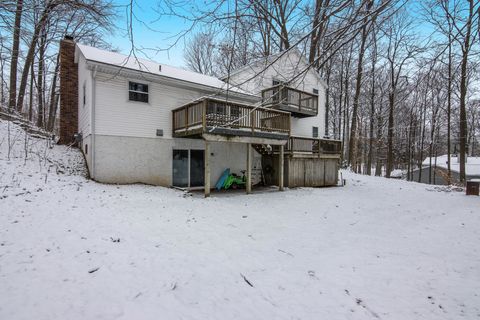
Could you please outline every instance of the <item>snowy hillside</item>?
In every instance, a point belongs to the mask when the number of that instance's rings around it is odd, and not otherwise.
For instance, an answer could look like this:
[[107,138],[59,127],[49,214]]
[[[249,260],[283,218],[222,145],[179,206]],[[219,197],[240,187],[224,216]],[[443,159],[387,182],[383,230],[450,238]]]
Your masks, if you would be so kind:
[[464,193],[414,183],[343,173],[348,182],[344,188],[300,189],[278,192],[215,194],[209,199],[164,188],[140,185],[120,186],[98,184],[84,178],[82,157],[76,150],[58,146],[50,147],[44,139],[26,139],[23,130],[13,125],[9,128],[16,143],[8,142],[6,121],[0,122],[0,319],[374,319],[479,319],[480,313],[480,197],[466,197]]
[[75,176],[85,177],[86,173],[83,156],[77,149],[56,145],[49,139],[38,138],[25,132],[21,127],[13,122],[0,119],[0,199],[10,196],[29,194],[35,193],[41,191],[46,188],[49,189],[58,187],[58,184],[69,184],[79,180]]

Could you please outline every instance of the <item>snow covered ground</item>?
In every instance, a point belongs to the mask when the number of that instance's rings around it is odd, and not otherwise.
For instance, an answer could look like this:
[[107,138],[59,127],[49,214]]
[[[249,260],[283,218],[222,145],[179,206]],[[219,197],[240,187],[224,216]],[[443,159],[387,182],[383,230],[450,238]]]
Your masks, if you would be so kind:
[[9,161],[5,122],[0,120],[0,319],[330,319],[480,319],[480,197],[466,197],[463,192],[401,181],[343,173],[348,182],[344,188],[302,189],[251,194],[217,194],[208,199],[165,188],[140,185],[119,186],[98,184],[84,178],[80,167],[81,157],[75,150],[56,146],[51,150],[45,141],[33,139],[27,141],[29,153],[25,161],[25,135],[16,127],[11,128],[18,138],[12,146]]

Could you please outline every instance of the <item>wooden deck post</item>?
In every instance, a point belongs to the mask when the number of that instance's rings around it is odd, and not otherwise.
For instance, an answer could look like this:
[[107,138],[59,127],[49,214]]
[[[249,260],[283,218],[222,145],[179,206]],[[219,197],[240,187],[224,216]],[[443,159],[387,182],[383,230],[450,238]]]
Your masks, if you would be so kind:
[[252,135],[255,131],[255,120],[256,122],[255,114],[255,110],[252,110],[250,114],[251,129],[252,133]]
[[279,174],[279,178],[278,176],[279,182],[279,191],[283,191],[284,189],[284,145],[280,145],[279,158],[279,169],[278,167]]
[[252,161],[251,157],[252,155],[251,148],[251,143],[247,143],[247,157],[246,176],[246,193],[249,194],[251,193],[251,188],[252,182],[251,177]]
[[208,104],[207,100],[204,100],[202,103],[202,132],[206,131],[207,123],[206,119],[207,105],[208,107],[207,102]]
[[318,157],[320,158],[322,154],[321,150],[322,152],[321,146],[322,148],[321,143],[321,139],[318,139]]
[[188,131],[189,124],[188,117],[188,104],[185,108],[185,131]]
[[205,141],[204,160],[204,192],[205,198],[209,197],[210,195],[210,143],[207,141]]

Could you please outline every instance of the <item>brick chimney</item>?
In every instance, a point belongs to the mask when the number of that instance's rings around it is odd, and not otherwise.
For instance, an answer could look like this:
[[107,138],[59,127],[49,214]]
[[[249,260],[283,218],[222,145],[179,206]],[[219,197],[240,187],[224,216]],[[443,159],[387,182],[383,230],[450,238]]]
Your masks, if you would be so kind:
[[74,60],[75,58],[75,43],[72,36],[67,35],[64,39],[60,41],[60,121],[59,144],[71,144],[74,140],[74,136],[78,131],[78,67]]

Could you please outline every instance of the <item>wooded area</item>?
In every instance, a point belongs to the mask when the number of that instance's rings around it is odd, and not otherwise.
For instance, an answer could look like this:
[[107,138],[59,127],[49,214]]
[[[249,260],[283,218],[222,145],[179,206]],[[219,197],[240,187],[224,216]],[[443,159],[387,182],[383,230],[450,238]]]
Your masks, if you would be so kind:
[[[480,22],[480,2],[476,0],[271,0],[252,1],[246,0],[200,2],[161,0],[152,4],[159,17],[178,17],[185,22],[184,30],[158,46],[165,49],[185,43],[185,65],[194,71],[217,76],[226,76],[235,69],[263,57],[297,48],[304,54],[311,67],[318,70],[328,85],[326,101],[327,106],[325,135],[343,141],[343,156],[345,165],[360,173],[390,176],[393,169],[406,170],[408,179],[425,158],[445,154],[458,154],[460,158],[460,179],[465,180],[465,155],[479,155],[478,137],[480,130],[478,82]],[[127,14],[128,34],[132,44],[130,54],[137,53],[132,18],[141,19],[134,1],[119,7],[106,0],[27,0],[0,2],[0,99],[2,107],[19,113],[46,130],[54,132],[58,101],[58,41],[67,34],[73,36],[76,41],[100,47],[109,47],[108,34],[116,29],[112,21],[116,14]],[[295,78],[303,77],[307,70],[302,70]]]
[[101,0],[82,1],[71,0],[33,1],[6,1],[0,2],[0,78],[1,84],[0,95],[1,107],[11,112],[16,112],[23,115],[39,127],[51,132],[55,130],[55,121],[58,110],[59,40],[68,35],[72,35],[79,41],[96,46],[109,47],[105,34],[113,30],[111,20],[115,12],[114,8],[110,2]]
[[[465,155],[479,155],[478,136],[480,127],[478,86],[479,22],[480,2],[472,0],[426,0],[422,1],[364,0],[360,1],[318,0],[314,1],[237,1],[230,3],[227,13],[217,9],[194,8],[188,13],[193,24],[203,23],[205,28],[190,40],[185,50],[186,64],[194,70],[215,75],[227,75],[230,70],[263,56],[297,47],[308,59],[312,67],[319,71],[328,85],[327,98],[326,136],[343,140],[345,165],[350,166],[356,172],[389,176],[393,169],[407,170],[407,178],[412,179],[412,172],[425,158],[445,154],[454,154],[460,157],[460,179],[465,181]],[[179,15],[180,10],[172,3],[163,7],[166,14]],[[231,59],[224,59],[227,52]]]

